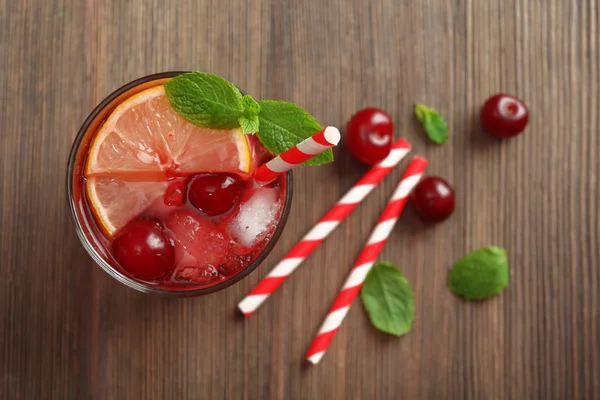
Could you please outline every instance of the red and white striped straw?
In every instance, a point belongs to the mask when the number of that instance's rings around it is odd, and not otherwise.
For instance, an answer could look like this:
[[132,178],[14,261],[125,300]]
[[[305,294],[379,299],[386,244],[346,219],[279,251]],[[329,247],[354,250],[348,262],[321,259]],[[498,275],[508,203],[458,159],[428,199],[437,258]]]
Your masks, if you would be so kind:
[[251,316],[260,306],[294,271],[323,241],[356,207],[410,151],[411,146],[405,139],[401,139],[393,144],[390,154],[383,160],[368,171],[321,219],[302,239],[250,292],[237,306],[245,316]]
[[255,174],[255,179],[261,183],[265,184],[271,182],[280,174],[288,171],[294,167],[335,146],[339,143],[341,137],[338,129],[332,126],[329,126],[318,132],[269,161],[258,168]]
[[417,156],[412,159],[384,210],[345,282],[328,313],[317,335],[313,341],[306,355],[306,359],[314,365],[320,361],[341,324],[355,298],[359,292],[366,277],[376,260],[395,225],[408,200],[409,195],[421,178],[427,166],[427,160]]

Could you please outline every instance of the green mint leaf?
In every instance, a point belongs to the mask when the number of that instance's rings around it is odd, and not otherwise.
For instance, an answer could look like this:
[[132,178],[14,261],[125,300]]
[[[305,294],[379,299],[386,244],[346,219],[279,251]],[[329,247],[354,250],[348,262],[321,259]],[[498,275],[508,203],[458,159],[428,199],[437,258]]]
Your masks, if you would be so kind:
[[433,109],[427,107],[421,104],[417,104],[415,107],[415,114],[420,121],[426,133],[430,140],[438,144],[442,144],[448,139],[448,127],[444,118]]
[[239,127],[239,119],[244,113],[244,105],[240,91],[230,82],[216,75],[202,72],[194,72],[180,75],[171,79],[164,84],[167,97],[172,107],[183,117],[196,125],[218,129],[231,129]]
[[239,119],[239,124],[244,134],[253,134],[259,131],[259,119],[257,115],[255,115],[250,117],[242,116]]
[[242,97],[243,114],[238,121],[242,130],[243,134],[253,134],[259,132],[259,120],[258,115],[262,107],[250,95],[246,95]]
[[[319,123],[307,112],[303,109],[295,104],[282,101],[263,100],[259,102],[261,109],[259,114],[260,128],[258,132],[258,137],[264,147],[274,154],[278,155],[319,131],[323,129]],[[304,163],[304,165],[322,165],[333,161],[333,152],[329,148],[328,150],[312,158]]]
[[246,95],[242,97],[242,99],[243,115],[249,118],[254,116],[258,116],[259,112],[260,112],[261,108],[260,104],[249,95]]
[[410,284],[397,267],[390,263],[384,262],[375,264],[368,274],[361,290],[361,298],[372,323],[379,330],[386,333],[398,336],[402,336],[410,331],[414,317],[414,296]]
[[509,268],[505,249],[493,246],[487,246],[479,249],[467,255],[455,263],[448,276],[448,285],[451,291],[467,300],[479,300],[495,296],[501,293],[507,285],[509,281]]

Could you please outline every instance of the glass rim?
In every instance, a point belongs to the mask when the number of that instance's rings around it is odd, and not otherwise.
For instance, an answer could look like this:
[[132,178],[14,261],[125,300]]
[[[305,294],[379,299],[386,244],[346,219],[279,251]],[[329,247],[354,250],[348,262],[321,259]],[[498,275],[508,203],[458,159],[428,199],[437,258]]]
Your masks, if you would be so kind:
[[247,276],[259,266],[270,253],[278,241],[283,231],[290,213],[293,191],[293,174],[291,170],[285,174],[285,200],[281,216],[276,229],[268,240],[267,244],[253,262],[234,276],[208,287],[190,290],[171,290],[152,286],[133,279],[120,272],[105,261],[88,238],[82,227],[82,222],[74,200],[74,185],[76,184],[75,167],[76,158],[83,140],[91,124],[105,108],[121,95],[142,84],[157,80],[169,78],[186,73],[191,71],[167,71],[144,76],[134,80],[116,89],[102,100],[93,110],[85,120],[79,130],[73,142],[68,159],[67,172],[67,196],[71,213],[71,218],[78,237],[83,246],[96,264],[112,277],[129,287],[141,292],[162,295],[169,297],[187,297],[198,296],[213,293],[226,288],[238,282]]

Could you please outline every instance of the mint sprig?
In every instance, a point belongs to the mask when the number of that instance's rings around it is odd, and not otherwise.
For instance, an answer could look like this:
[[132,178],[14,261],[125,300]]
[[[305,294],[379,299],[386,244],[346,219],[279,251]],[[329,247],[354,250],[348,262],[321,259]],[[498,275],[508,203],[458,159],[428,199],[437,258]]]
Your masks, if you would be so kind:
[[[257,134],[258,138],[267,150],[277,155],[290,148],[322,129],[321,125],[307,112],[295,104],[279,101],[265,100],[258,102],[249,95],[243,95],[234,85],[218,75],[201,72],[181,74],[171,79],[164,84],[168,100],[174,109],[185,119],[199,126],[217,129],[231,129],[240,128],[244,134]],[[306,165],[320,165],[333,161],[333,152],[328,150],[304,163]]]
[[200,72],[181,74],[169,80],[164,85],[168,100],[174,109],[187,120],[197,125],[217,129],[233,129],[241,126],[243,133],[255,133],[258,129],[258,122],[257,118],[261,106],[249,95],[242,96],[240,92],[234,85],[218,75]]
[[259,120],[258,116],[247,117],[245,116],[241,116],[238,121],[243,133],[248,134],[253,134],[259,131]]
[[442,116],[436,111],[421,104],[417,104],[415,107],[415,114],[420,121],[426,133],[430,140],[438,144],[442,144],[448,139],[448,127],[446,122]]
[[410,331],[414,317],[414,296],[410,284],[397,267],[390,263],[386,262],[380,262],[373,266],[366,279],[361,290],[361,298],[372,323],[376,328],[386,333],[398,336],[402,336]]
[[242,95],[231,83],[216,75],[205,73],[188,73],[172,78],[164,84],[167,97],[174,109],[182,116],[191,122],[200,126],[218,129],[231,129],[239,126],[238,119],[243,114]]
[[[259,102],[261,109],[259,115],[260,127],[258,132],[258,136],[262,144],[271,152],[275,154],[279,154],[295,145],[319,131],[323,129],[322,127],[310,114],[300,107],[292,103],[281,101],[263,100]],[[305,165],[319,165],[328,163],[333,161],[333,151],[330,149],[304,162]]]
[[509,269],[506,250],[500,247],[492,246],[487,246],[479,249],[467,255],[455,263],[448,276],[448,285],[451,291],[467,300],[480,300],[495,296],[501,293],[508,284],[509,280]]
[[243,133],[248,134],[253,134],[258,132],[259,128],[259,120],[258,115],[262,107],[249,95],[243,96],[241,101],[243,110],[243,114],[239,117],[238,121]]

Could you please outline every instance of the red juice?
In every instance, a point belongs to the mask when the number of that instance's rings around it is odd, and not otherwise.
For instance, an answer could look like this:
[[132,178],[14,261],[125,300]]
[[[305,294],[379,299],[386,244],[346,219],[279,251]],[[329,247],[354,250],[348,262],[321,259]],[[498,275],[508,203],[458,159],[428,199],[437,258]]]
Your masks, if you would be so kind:
[[[162,83],[178,73],[166,73],[140,79],[118,90],[101,103],[86,121],[74,143],[69,162],[68,186],[72,212],[79,237],[93,259],[111,275],[129,286],[142,291],[186,295],[209,293],[224,288],[251,272],[268,254],[280,235],[286,220],[291,198],[291,175],[287,173],[265,187],[257,185],[252,177],[256,167],[271,157],[254,136],[242,134],[236,130],[218,131],[196,127],[176,115],[169,105],[162,91]],[[133,229],[139,219],[155,233],[142,239],[143,251],[157,251],[153,243],[161,242],[164,263],[158,273],[148,273],[146,264],[129,257],[139,244],[123,233]]]

